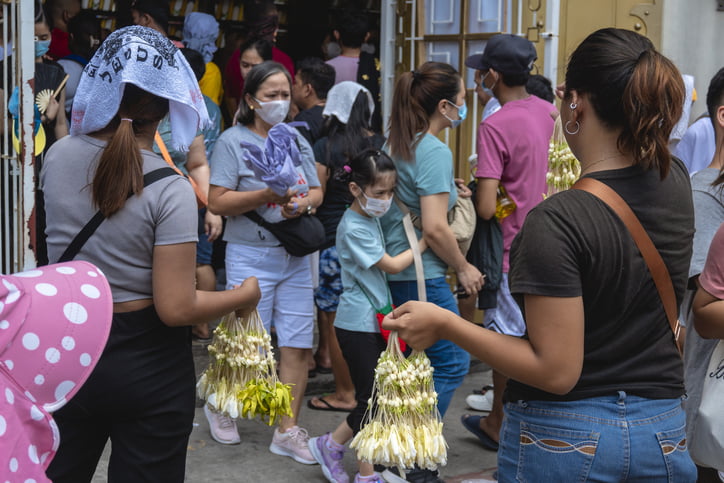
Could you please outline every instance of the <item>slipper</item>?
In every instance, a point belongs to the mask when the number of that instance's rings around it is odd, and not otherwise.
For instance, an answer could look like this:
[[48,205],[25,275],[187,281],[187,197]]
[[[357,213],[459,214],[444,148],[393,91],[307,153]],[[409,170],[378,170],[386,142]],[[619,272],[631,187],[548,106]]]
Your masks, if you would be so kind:
[[324,397],[320,397],[316,400],[320,402],[325,406],[317,406],[312,403],[313,399],[309,399],[307,402],[307,407],[314,410],[327,411],[347,412],[351,412],[352,409],[341,408],[334,406],[324,399]]
[[323,375],[332,373],[332,368],[330,367],[325,367],[317,365],[315,369],[318,374],[322,374]]
[[478,438],[485,449],[492,451],[498,451],[499,444],[480,428],[479,424],[483,416],[472,416],[468,414],[461,416],[461,421],[464,427],[472,433]]

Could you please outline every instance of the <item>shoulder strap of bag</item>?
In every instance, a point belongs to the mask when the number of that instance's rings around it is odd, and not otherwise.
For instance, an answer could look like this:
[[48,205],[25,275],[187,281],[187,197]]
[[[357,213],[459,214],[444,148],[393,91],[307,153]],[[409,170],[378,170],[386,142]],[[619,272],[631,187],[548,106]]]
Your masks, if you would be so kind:
[[659,252],[656,248],[642,225],[627,203],[612,189],[605,184],[592,178],[582,178],[575,183],[572,188],[586,191],[596,196],[608,205],[622,220],[631,234],[647,265],[665,309],[666,315],[675,338],[677,348],[681,354],[681,347],[679,339],[680,331],[680,325],[677,315],[675,292],[669,272]]
[[406,236],[412,250],[415,269],[418,292],[418,297],[420,301],[427,301],[423,263],[417,237],[413,225],[408,207],[396,196],[394,197],[395,202],[403,214],[403,224]]
[[[106,218],[99,210],[74,238],[56,263],[66,262],[73,260],[87,241]],[[144,188],[166,177],[177,174],[174,170],[164,167],[150,172],[144,175]],[[128,198],[130,198],[134,193],[129,193]]]
[[269,223],[260,216],[255,210],[250,210],[252,211],[245,212],[243,215],[250,219],[259,225],[265,228],[266,228]]
[[204,206],[208,206],[208,200],[206,194],[202,193],[198,186],[191,176],[186,176],[176,165],[171,158],[171,157],[163,140],[158,131],[156,131],[154,135],[154,140],[158,147],[165,162],[178,174],[188,179],[192,186],[199,203]]

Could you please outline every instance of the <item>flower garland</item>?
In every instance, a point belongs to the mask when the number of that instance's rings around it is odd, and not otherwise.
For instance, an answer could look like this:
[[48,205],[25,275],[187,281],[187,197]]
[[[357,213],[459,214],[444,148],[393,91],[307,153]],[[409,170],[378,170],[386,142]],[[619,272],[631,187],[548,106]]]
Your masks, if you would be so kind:
[[214,338],[208,349],[211,359],[208,367],[196,384],[199,397],[206,400],[212,409],[234,419],[240,416],[250,419],[258,417],[270,426],[283,416],[292,416],[291,403],[291,387],[278,381],[275,362],[271,345],[271,338],[265,329],[256,309],[247,318],[239,318],[232,314],[225,316],[214,332]]
[[401,351],[396,331],[391,332],[386,350],[380,355],[376,369],[372,396],[368,401],[368,407],[361,430],[350,443],[350,447],[356,450],[358,459],[371,463],[404,468],[420,467],[434,470],[447,462],[447,445],[442,433],[443,424],[437,409],[437,396],[433,384],[433,368],[424,351],[414,351],[407,359]]

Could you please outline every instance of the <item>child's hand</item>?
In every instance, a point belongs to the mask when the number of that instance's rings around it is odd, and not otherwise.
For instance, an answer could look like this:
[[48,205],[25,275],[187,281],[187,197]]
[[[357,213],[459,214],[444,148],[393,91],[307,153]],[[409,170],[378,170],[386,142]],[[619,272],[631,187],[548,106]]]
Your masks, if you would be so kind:
[[419,247],[420,253],[423,253],[428,247],[428,245],[424,237],[419,240]]
[[261,293],[257,278],[252,276],[244,280],[243,284],[234,286],[234,290],[243,291],[244,302],[242,306],[238,307],[235,312],[237,317],[245,317],[251,313],[256,307],[261,297]]

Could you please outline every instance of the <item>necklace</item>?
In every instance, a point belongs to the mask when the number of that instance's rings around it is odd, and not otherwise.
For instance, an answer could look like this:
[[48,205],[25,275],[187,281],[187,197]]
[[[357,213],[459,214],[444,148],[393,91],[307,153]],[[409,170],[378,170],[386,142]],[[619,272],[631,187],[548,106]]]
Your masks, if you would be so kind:
[[580,175],[581,177],[586,173],[593,167],[603,162],[612,159],[625,156],[621,153],[616,153],[618,154],[611,155],[598,160],[593,162],[587,166],[583,169],[582,170]]

